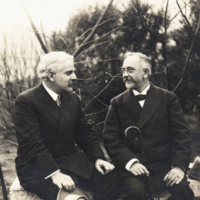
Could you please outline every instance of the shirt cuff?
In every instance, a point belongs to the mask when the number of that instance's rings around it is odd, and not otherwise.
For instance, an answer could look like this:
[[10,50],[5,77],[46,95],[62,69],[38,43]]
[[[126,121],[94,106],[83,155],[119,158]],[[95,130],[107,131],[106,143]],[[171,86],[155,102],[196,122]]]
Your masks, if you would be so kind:
[[178,165],[173,166],[172,164],[171,168],[173,168],[177,166],[177,167],[181,168],[184,172],[184,174],[186,170],[185,169],[185,168],[179,165]]
[[52,173],[46,177],[44,178],[47,179],[53,175],[58,172],[60,172],[60,169]]
[[133,159],[132,159],[126,164],[125,169],[128,171],[130,171],[130,169],[132,165],[133,163],[134,165],[134,163],[139,161],[139,160],[135,158]]

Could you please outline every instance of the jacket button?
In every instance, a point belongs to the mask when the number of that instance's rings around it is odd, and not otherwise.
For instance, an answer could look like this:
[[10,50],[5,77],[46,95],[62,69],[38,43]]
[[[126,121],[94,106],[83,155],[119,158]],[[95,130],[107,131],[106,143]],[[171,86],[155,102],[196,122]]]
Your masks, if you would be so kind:
[[151,137],[154,139],[157,137],[154,135]]
[[138,137],[135,137],[136,142],[138,139]]
[[154,154],[158,154],[158,152],[156,151],[154,151]]
[[135,155],[139,156],[139,153],[138,153]]

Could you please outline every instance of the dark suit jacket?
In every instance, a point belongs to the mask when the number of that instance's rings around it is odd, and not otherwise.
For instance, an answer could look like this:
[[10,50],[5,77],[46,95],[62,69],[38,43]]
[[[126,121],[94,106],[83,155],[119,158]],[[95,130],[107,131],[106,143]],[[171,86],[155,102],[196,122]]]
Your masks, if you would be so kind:
[[174,93],[157,87],[151,84],[145,102],[144,106],[141,110],[139,103],[131,90],[127,90],[123,93],[112,99],[106,119],[104,131],[104,144],[109,155],[116,166],[125,170],[125,166],[131,159],[136,158],[143,164],[143,159],[138,131],[132,131],[132,137],[128,139],[125,136],[125,129],[130,126],[137,126],[141,131],[142,139],[147,169],[154,171],[161,169],[165,165],[175,166],[176,165],[180,166],[186,169],[189,165],[191,149],[190,150],[191,141],[188,128],[182,110]]
[[[18,156],[16,159],[16,169],[21,183],[26,183],[37,177],[45,177],[49,175],[53,172],[59,169],[64,169],[72,172],[86,178],[91,178],[92,172],[94,166],[93,161],[98,158],[102,158],[104,157],[93,130],[90,124],[87,123],[86,119],[81,107],[81,103],[78,97],[75,93],[70,93],[62,95],[61,100],[61,105],[60,109],[44,88],[41,83],[39,86],[24,92],[17,97],[15,105],[15,127],[19,146],[18,147]],[[86,154],[76,151],[75,147],[76,143]]]

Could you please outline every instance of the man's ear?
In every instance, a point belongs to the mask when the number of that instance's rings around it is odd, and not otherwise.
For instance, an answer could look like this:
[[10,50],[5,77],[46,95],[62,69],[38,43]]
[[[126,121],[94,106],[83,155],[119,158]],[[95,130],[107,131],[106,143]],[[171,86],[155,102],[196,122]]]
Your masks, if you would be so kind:
[[145,72],[144,77],[144,78],[148,78],[150,75],[150,70],[146,68],[145,70],[144,68],[144,74]]
[[54,74],[51,72],[49,72],[48,75],[49,80],[52,82],[54,82]]

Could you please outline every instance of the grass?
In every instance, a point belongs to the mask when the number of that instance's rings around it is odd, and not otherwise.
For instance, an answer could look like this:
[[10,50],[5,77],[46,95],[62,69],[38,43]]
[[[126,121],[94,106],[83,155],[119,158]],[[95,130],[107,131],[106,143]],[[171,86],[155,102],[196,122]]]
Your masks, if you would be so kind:
[[[8,197],[9,199],[9,189],[17,175],[16,176],[15,164],[15,160],[17,153],[16,155],[17,150],[17,146],[10,143],[5,139],[3,131],[1,131],[0,134],[0,161],[3,173],[5,184],[7,189]],[[1,186],[0,191],[0,199],[3,199],[2,188]]]

